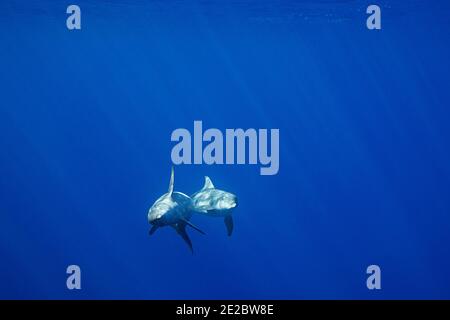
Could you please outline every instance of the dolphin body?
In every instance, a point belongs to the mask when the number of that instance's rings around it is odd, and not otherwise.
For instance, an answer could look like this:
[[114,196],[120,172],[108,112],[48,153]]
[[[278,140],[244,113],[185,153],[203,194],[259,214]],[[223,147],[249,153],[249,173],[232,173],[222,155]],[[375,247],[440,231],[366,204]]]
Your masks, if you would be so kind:
[[232,235],[233,228],[232,210],[237,206],[237,198],[234,194],[221,190],[215,188],[211,180],[208,176],[205,176],[205,182],[202,189],[191,196],[192,210],[204,215],[215,217],[223,217],[227,230],[228,237]]
[[193,250],[192,243],[186,231],[186,225],[188,225],[199,232],[203,234],[205,233],[189,221],[193,213],[191,209],[192,201],[190,197],[183,193],[174,191],[174,169],[172,168],[168,192],[158,198],[148,211],[148,221],[152,226],[148,234],[152,235],[159,227],[172,226],[188,245],[193,254]]

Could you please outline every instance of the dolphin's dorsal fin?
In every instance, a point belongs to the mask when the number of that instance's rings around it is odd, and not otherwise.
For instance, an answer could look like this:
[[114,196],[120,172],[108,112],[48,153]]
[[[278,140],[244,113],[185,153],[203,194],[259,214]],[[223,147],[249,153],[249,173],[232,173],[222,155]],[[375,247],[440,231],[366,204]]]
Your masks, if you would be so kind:
[[168,195],[171,196],[173,192],[174,186],[174,169],[172,165],[171,172],[170,182],[169,184]]
[[205,182],[203,187],[202,190],[209,189],[215,188],[214,187],[214,186],[211,180],[208,176],[205,176]]

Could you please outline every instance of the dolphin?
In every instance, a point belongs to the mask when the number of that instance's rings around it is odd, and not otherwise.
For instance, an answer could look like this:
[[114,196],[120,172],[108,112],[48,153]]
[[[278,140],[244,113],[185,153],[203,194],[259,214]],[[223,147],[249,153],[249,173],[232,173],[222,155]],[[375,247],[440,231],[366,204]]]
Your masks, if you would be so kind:
[[159,227],[172,226],[188,245],[193,254],[193,250],[192,243],[186,231],[186,224],[204,235],[205,233],[189,221],[193,213],[191,210],[191,198],[185,194],[180,192],[174,191],[174,169],[172,168],[168,192],[166,193],[156,200],[149,210],[147,218],[149,222],[152,226],[148,234],[152,235]]
[[205,176],[205,182],[203,188],[191,196],[192,205],[192,210],[205,215],[215,217],[223,217],[227,230],[228,237],[232,235],[233,228],[232,210],[237,206],[237,198],[234,194],[221,190],[215,188],[211,180],[208,176]]

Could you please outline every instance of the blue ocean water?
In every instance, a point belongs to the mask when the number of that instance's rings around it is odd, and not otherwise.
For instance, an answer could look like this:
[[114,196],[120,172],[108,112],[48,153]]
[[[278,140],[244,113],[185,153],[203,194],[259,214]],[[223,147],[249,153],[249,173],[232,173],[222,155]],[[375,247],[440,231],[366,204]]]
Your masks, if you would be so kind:
[[[212,1],[76,0],[82,11],[82,30],[70,31],[66,28],[66,1],[0,1],[0,299],[365,299],[450,298],[450,89],[450,3],[446,1],[374,1],[382,8],[382,30],[369,31],[366,27],[368,1],[296,1],[254,0]],[[193,129],[193,120],[202,120],[204,128],[280,128],[280,170],[276,176],[260,176],[258,165],[180,165],[175,167],[175,189],[190,194],[200,189],[207,174],[218,188],[234,192],[240,199],[234,215],[235,233],[228,238],[222,220],[196,216],[191,220],[208,234],[202,235],[189,229],[195,252],[193,256],[178,235],[168,227],[148,236],[147,210],[167,190],[172,163],[170,135],[175,128]],[[66,267],[72,264],[81,266],[82,290],[66,289]],[[380,265],[382,290],[366,289],[366,267],[372,264]]]

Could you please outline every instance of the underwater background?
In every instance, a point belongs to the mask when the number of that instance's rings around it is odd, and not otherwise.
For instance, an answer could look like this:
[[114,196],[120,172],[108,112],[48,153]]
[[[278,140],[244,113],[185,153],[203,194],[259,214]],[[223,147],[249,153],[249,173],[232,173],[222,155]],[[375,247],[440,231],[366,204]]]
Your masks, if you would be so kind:
[[[366,29],[368,1],[334,1],[216,0],[212,1],[76,0],[82,11],[82,30],[69,31],[65,26],[69,1],[0,1],[0,299],[450,299],[450,61],[450,1],[372,1],[382,9],[382,31]],[[192,222],[206,232],[206,236],[188,228],[194,247],[194,255],[172,228],[162,228],[150,237],[146,211],[168,188],[171,165],[171,132],[177,128],[193,129],[193,120],[201,120],[206,128],[280,128],[280,170],[276,176],[260,176],[260,165],[175,165],[175,190],[191,194],[201,188],[207,174],[217,187],[237,194],[240,203],[234,214],[234,234],[229,238],[222,220],[194,215]],[[73,263],[81,267],[81,290],[66,289],[66,268]],[[381,290],[366,289],[366,268],[373,263],[381,267]]]

